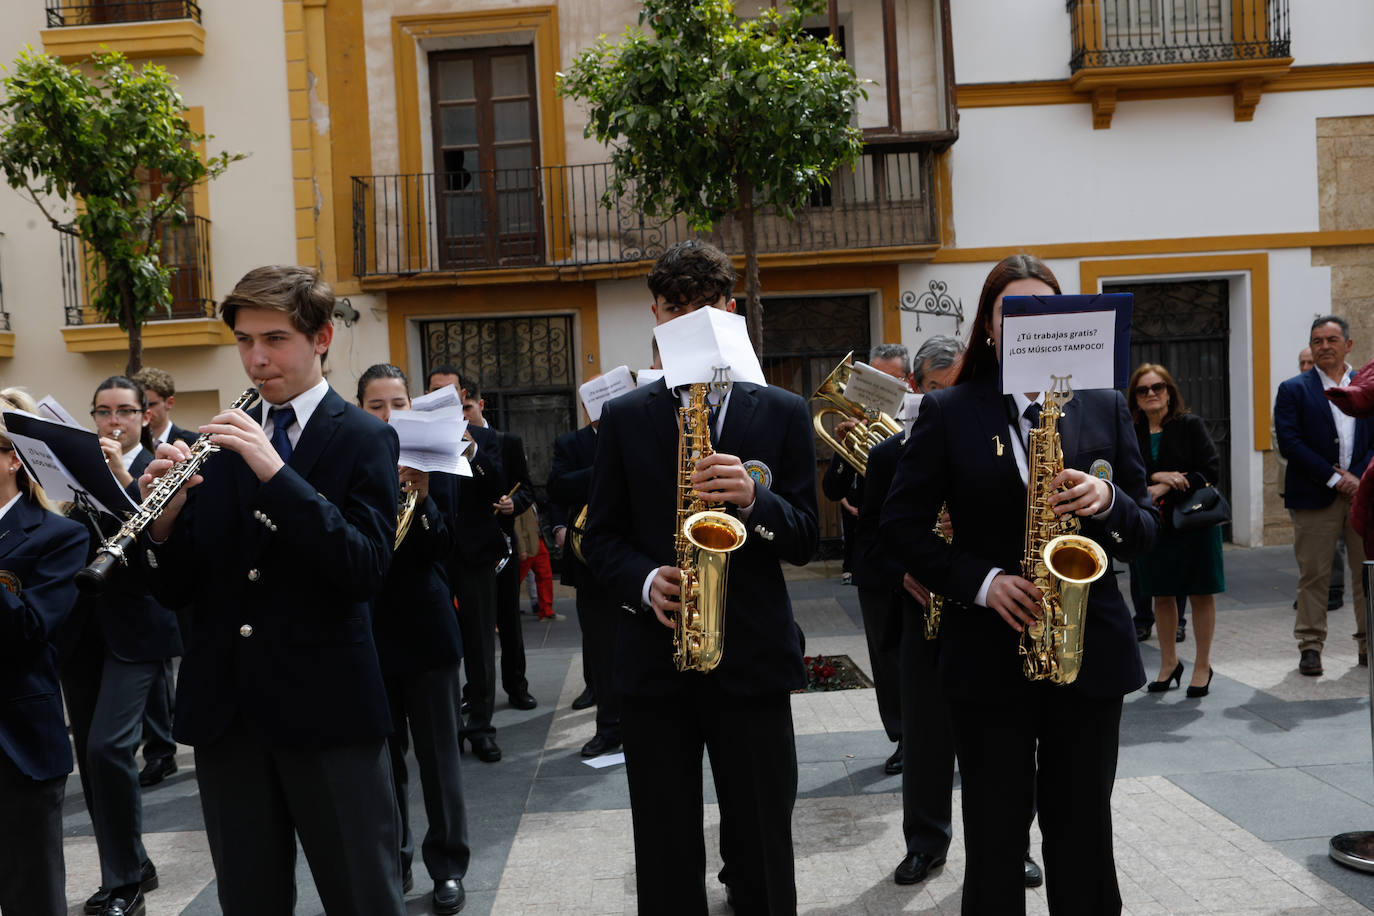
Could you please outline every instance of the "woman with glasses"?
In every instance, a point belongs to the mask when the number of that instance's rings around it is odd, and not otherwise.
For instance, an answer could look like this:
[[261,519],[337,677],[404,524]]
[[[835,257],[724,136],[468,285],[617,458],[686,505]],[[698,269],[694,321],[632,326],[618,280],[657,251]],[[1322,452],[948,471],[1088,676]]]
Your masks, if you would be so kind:
[[[1215,594],[1225,591],[1221,526],[1179,532],[1171,523],[1172,510],[1190,489],[1216,483],[1221,459],[1203,420],[1189,412],[1171,375],[1164,366],[1145,362],[1133,372],[1127,389],[1139,447],[1146,466],[1148,490],[1163,516],[1160,535],[1153,550],[1136,561],[1141,595],[1152,603],[1160,634],[1173,633],[1178,624],[1177,595],[1188,595],[1192,606],[1196,656],[1186,695],[1194,699],[1208,695],[1211,680],[1210,651],[1215,628]],[[1177,657],[1176,641],[1160,638],[1161,665],[1158,677],[1148,685],[1149,692],[1161,692],[1180,685],[1185,666]]]
[[[0,574],[0,713],[0,811],[4,811],[4,829],[0,839],[0,913],[64,916],[67,912],[62,837],[62,808],[67,774],[73,769],[73,760],[58,689],[57,636],[70,612],[76,595],[73,577],[86,559],[87,534],[81,526],[59,515],[37,482],[29,476],[0,424]],[[32,400],[20,390],[0,391],[0,409],[36,410]]]
[[[101,887],[86,901],[84,913],[133,915],[144,911],[143,893],[158,886],[157,870],[149,860],[142,841],[141,799],[136,758],[149,691],[161,681],[164,660],[183,654],[176,614],[156,601],[140,577],[121,566],[101,595],[81,595],[72,616],[61,676],[72,725],[83,790],[92,821],[101,867]],[[152,458],[143,388],[128,378],[113,375],[96,386],[91,411],[108,467],[136,504],[141,499],[137,481]],[[101,543],[120,529],[121,521],[108,514],[76,507],[70,514],[90,531],[90,560]]]

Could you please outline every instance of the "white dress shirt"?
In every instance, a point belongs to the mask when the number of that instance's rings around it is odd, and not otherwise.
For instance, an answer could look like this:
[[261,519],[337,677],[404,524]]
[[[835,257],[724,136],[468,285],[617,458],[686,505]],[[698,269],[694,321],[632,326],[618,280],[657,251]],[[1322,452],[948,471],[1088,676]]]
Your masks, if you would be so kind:
[[286,432],[293,449],[297,446],[304,428],[330,388],[327,380],[322,378],[318,383],[284,404],[272,404],[264,400],[263,420],[262,427],[265,435],[270,439],[274,429],[274,424],[270,415],[270,408],[291,406],[295,413],[295,422]]
[[[1328,402],[1338,437],[1338,468],[1349,469],[1353,459],[1353,448],[1356,425],[1356,419],[1340,410],[1334,402]],[[1324,391],[1337,387],[1350,385],[1354,374],[1353,368],[1347,363],[1339,381],[1333,381],[1324,371],[1316,370]],[[1325,484],[1333,489],[1341,480],[1341,474],[1339,470],[1333,472]]]

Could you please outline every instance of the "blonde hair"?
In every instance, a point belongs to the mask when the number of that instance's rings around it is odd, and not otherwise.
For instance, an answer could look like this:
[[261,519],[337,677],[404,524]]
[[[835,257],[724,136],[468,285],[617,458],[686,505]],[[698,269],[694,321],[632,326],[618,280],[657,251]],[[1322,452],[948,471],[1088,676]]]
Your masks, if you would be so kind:
[[[16,474],[16,481],[22,492],[44,509],[53,512],[58,512],[58,507],[47,495],[37,480],[31,478],[22,462]],[[17,409],[32,413],[36,412],[37,404],[24,389],[12,387],[0,390],[0,409]],[[6,432],[2,419],[0,419],[0,441],[9,446],[13,445]]]

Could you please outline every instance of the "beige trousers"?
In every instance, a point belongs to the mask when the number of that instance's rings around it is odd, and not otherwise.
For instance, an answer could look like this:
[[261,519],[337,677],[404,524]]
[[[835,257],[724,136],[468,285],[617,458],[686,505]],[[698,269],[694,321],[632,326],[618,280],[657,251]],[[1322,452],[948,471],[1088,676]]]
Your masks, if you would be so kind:
[[1350,523],[1351,499],[1338,495],[1331,505],[1321,509],[1291,511],[1295,532],[1294,550],[1299,570],[1296,621],[1294,631],[1300,650],[1313,649],[1322,650],[1327,634],[1327,603],[1331,577],[1332,560],[1338,537],[1345,533],[1348,563],[1352,577],[1352,594],[1358,651],[1367,652],[1362,564],[1363,542]]

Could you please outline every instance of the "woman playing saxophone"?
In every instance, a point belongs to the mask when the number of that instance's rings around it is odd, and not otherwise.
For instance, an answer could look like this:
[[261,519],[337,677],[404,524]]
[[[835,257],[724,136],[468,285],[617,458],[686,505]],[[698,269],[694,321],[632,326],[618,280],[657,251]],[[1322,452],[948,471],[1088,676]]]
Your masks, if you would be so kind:
[[[1027,468],[1027,436],[1038,423],[1039,392],[1003,396],[999,384],[1002,298],[1007,295],[1048,295],[1060,292],[1054,274],[1037,258],[1018,254],[996,264],[985,282],[965,359],[954,387],[927,395],[898,466],[879,529],[904,568],[947,601],[941,624],[940,685],[949,703],[962,784],[967,863],[963,912],[1024,913],[1024,855],[1037,796],[1050,912],[1120,913],[1121,901],[1112,854],[1110,809],[1123,695],[1145,683],[1130,614],[1110,574],[1095,582],[1086,600],[1082,665],[1072,684],[1028,680],[1022,670],[1021,633],[1041,619],[1041,590],[1021,573],[1027,542],[1027,485],[1045,494],[1045,508],[1056,518],[1077,517],[1081,534],[1121,561],[1151,548],[1159,523],[1145,489],[1144,470],[1124,400],[1115,391],[1075,391],[1056,424],[1063,465],[1043,480],[1043,468]],[[947,545],[930,527],[943,501],[948,503],[954,542]]]

